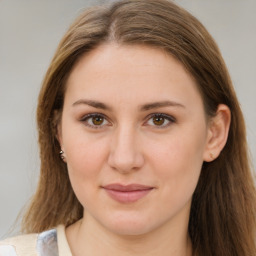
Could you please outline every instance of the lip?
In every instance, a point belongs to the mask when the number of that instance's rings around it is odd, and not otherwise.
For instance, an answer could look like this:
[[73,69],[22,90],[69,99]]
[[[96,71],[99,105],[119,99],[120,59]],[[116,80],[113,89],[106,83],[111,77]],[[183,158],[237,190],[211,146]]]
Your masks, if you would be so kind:
[[154,189],[154,187],[144,185],[140,184],[130,184],[126,185],[118,184],[108,184],[110,185],[102,186],[102,187],[111,198],[121,203],[130,203],[135,202],[144,197]]

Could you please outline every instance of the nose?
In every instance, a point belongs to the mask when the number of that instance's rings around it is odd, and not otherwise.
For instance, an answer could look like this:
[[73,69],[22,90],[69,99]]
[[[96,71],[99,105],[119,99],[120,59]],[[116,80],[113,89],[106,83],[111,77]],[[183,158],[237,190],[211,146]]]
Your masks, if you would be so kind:
[[108,159],[108,163],[111,168],[119,172],[124,174],[133,171],[138,170],[142,167],[144,163],[144,159],[143,155],[141,151],[141,147],[139,144],[139,136],[135,129],[129,128],[118,129],[118,130],[114,132],[111,143],[110,147],[110,151]]

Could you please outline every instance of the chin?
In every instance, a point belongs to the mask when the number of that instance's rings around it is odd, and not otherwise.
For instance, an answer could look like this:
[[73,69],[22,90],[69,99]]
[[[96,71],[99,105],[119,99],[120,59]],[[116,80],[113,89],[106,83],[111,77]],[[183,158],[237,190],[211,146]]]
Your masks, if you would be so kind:
[[124,225],[120,224],[120,225],[112,227],[107,227],[111,232],[121,236],[139,236],[144,235],[150,232],[151,230],[151,228],[147,226],[147,227],[141,225],[137,225],[125,224]]
[[114,217],[109,221],[104,222],[106,223],[102,223],[104,227],[110,231],[110,232],[123,236],[138,236],[146,234],[157,228],[158,225],[153,223],[146,216],[142,216],[134,218],[129,217],[127,218],[123,217]]

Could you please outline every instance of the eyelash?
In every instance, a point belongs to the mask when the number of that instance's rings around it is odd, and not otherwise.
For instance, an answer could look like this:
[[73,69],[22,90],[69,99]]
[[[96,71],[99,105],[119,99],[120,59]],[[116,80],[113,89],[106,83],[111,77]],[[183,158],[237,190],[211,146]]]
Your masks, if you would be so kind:
[[171,124],[176,122],[176,119],[173,117],[169,115],[162,113],[152,113],[154,114],[150,114],[146,119],[147,120],[146,123],[150,122],[148,121],[155,117],[156,118],[163,118],[164,122],[168,121],[168,123],[164,125],[151,125],[159,129],[162,129],[167,127],[171,125]]
[[84,122],[86,126],[87,126],[94,129],[99,129],[104,127],[102,126],[106,126],[104,125],[98,125],[90,124],[89,121],[90,119],[95,118],[102,118],[104,123],[106,120],[109,124],[109,122],[105,116],[105,115],[98,113],[90,113],[92,114],[88,114],[83,117],[82,118],[80,121]]
[[[103,114],[99,113],[92,113],[84,116],[79,120],[84,123],[85,123],[85,125],[91,128],[96,129],[100,129],[106,126],[110,126],[110,122],[108,120]],[[162,129],[167,127],[176,122],[176,119],[173,117],[169,115],[161,113],[155,113],[148,115],[145,122],[143,123],[146,124],[153,118],[163,118],[164,124],[167,120],[168,123],[163,125],[155,125],[153,124],[148,126],[153,126],[157,128],[158,129]],[[90,125],[89,120],[93,118],[101,118],[103,119],[103,123],[105,122],[109,122],[106,124],[98,124],[100,125],[91,124]]]

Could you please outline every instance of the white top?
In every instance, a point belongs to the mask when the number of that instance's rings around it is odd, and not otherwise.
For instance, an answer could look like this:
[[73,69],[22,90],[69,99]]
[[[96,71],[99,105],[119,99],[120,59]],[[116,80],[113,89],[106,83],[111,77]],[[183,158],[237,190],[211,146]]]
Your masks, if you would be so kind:
[[28,234],[6,239],[7,240],[0,241],[0,256],[72,256],[67,240],[65,232],[65,228],[64,225],[60,225],[55,229],[50,230],[37,234]]

